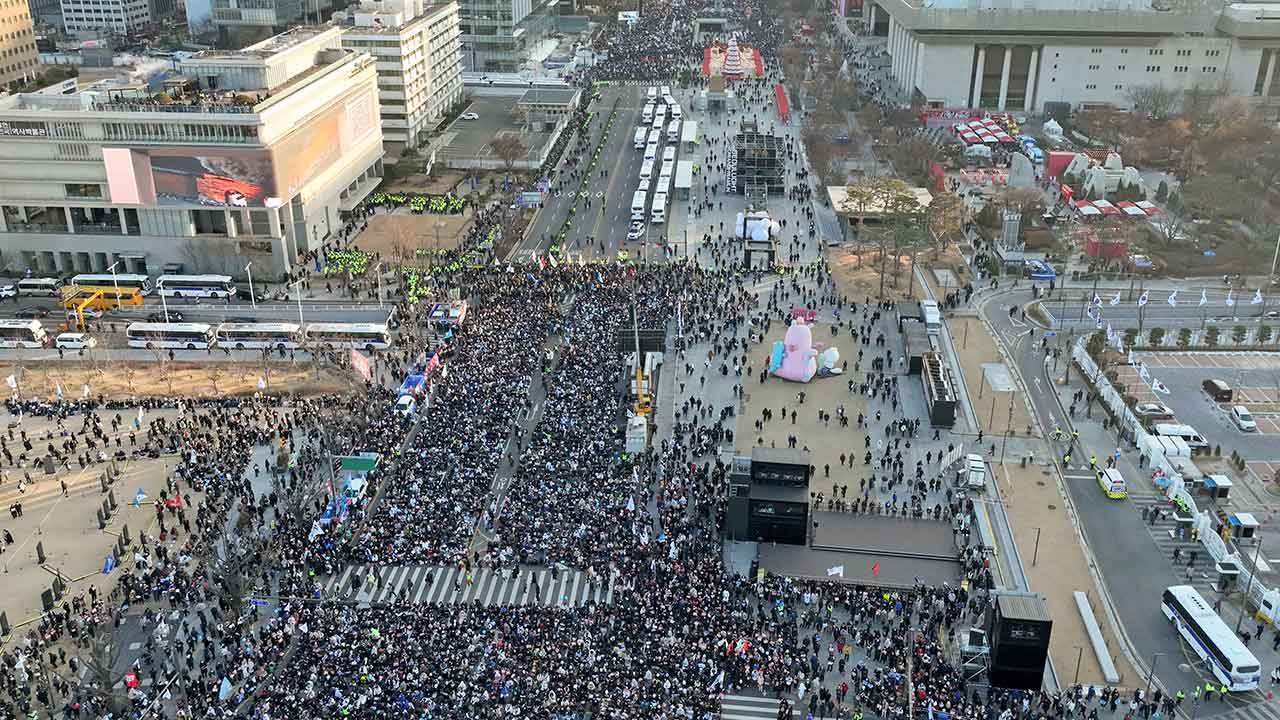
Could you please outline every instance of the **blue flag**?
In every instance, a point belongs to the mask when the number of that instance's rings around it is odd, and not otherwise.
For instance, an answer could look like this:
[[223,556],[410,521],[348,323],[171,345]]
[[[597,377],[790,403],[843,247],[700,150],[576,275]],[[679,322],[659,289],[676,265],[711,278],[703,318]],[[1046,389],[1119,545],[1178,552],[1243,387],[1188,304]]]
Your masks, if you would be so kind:
[[111,554],[108,554],[105,559],[102,574],[109,574],[113,570],[117,563],[115,556]]

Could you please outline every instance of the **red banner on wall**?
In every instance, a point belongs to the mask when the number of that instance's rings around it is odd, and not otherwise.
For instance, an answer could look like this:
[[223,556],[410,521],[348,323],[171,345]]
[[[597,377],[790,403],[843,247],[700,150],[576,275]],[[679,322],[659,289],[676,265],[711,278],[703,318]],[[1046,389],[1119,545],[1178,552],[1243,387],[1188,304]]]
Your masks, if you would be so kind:
[[365,380],[371,380],[372,374],[371,365],[369,359],[357,350],[352,349],[350,362],[353,370]]

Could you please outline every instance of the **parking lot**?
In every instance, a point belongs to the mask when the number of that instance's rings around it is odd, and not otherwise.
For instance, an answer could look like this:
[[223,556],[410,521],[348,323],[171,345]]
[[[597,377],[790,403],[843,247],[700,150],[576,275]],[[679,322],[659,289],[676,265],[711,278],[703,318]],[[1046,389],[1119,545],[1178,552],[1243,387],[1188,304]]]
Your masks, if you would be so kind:
[[443,161],[448,159],[497,162],[501,160],[494,152],[491,145],[496,138],[506,135],[517,136],[526,149],[524,160],[540,164],[554,138],[550,132],[525,132],[522,124],[517,118],[515,107],[518,97],[474,97],[464,114],[475,113],[476,119],[457,118],[445,131],[446,143],[438,158]]

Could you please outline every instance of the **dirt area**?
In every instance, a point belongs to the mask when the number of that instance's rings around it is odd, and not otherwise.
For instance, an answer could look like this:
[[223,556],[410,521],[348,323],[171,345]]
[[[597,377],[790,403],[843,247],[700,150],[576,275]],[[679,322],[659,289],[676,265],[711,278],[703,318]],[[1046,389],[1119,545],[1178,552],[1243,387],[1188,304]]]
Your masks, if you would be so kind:
[[[947,294],[963,288],[965,284],[973,281],[968,266],[957,245],[949,245],[946,249],[935,256],[933,252],[926,252],[917,257],[917,263],[924,266],[924,275],[933,293],[934,298],[940,302]],[[950,270],[956,278],[956,284],[949,284],[944,287],[940,285],[935,275],[935,271],[944,269]]]
[[[87,384],[92,395],[103,394],[109,399],[126,399],[134,397],[222,397],[253,394],[261,391],[284,394],[318,395],[346,391],[350,386],[351,371],[320,368],[318,373],[306,363],[295,366],[273,362],[265,373],[261,364],[229,363],[202,364],[184,363],[165,363],[163,370],[155,364],[113,362],[108,370],[100,371],[87,367],[47,364],[41,367],[25,367],[18,373],[16,366],[0,366],[0,377],[18,376],[20,395],[55,400],[60,385],[66,397],[79,397]],[[258,387],[258,379],[264,380],[265,388]]]
[[1027,428],[1036,425],[1030,420],[1021,392],[994,392],[985,384],[982,364],[1004,362],[982,323],[977,317],[952,316],[948,318],[948,327],[957,351],[969,394],[972,400],[979,423],[987,437],[993,439],[1010,430],[1016,435],[1025,436]]
[[[761,384],[758,379],[759,368],[767,365],[770,349],[775,340],[782,340],[787,329],[785,324],[774,323],[770,333],[750,350],[751,371],[743,376],[745,410],[739,414],[735,436],[738,452],[748,455],[758,440],[762,446],[786,448],[788,435],[798,436],[798,447],[808,449],[817,472],[811,483],[811,491],[829,493],[834,480],[844,483],[856,482],[861,472],[841,470],[839,454],[854,455],[860,459],[865,450],[863,440],[866,433],[856,427],[855,418],[866,411],[865,397],[847,391],[848,376],[816,377],[807,385],[771,377]],[[858,347],[847,332],[831,338],[829,324],[819,323],[813,327],[814,344],[822,343],[838,348],[842,359],[850,359],[850,371],[857,357]],[[764,425],[764,432],[757,434],[753,424],[765,406],[774,409],[774,419]],[[843,405],[850,422],[848,427],[841,429],[837,416],[837,405]],[[830,425],[818,422],[817,414],[821,408],[832,416]],[[807,394],[804,405],[797,404],[797,395],[801,390]],[[796,411],[796,424],[783,417],[785,411],[788,416],[792,410]],[[831,479],[824,477],[824,465],[831,465]]]
[[1213,236],[1216,240],[1212,256],[1205,256],[1204,251],[1210,246],[1208,241],[1201,239],[1170,244],[1162,240],[1155,240],[1146,235],[1133,252],[1149,255],[1154,261],[1161,272],[1173,277],[1198,277],[1240,273],[1246,275],[1257,273],[1259,256],[1268,256],[1270,251],[1262,245],[1254,243],[1231,228],[1221,228],[1221,233]]
[[470,223],[473,216],[469,213],[461,215],[445,215],[415,214],[403,209],[393,213],[378,213],[369,218],[368,225],[356,240],[355,247],[366,253],[378,253],[385,259],[412,265],[416,250],[449,250],[459,246],[465,234],[464,230]]
[[[859,302],[879,296],[881,287],[881,274],[880,254],[876,248],[869,247],[858,253],[851,244],[827,248],[827,259],[838,291],[846,297]],[[887,297],[904,297],[909,285],[911,260],[908,255],[899,259],[899,269],[896,285],[891,257],[885,261],[884,292]],[[915,283],[912,297],[922,297],[922,289]]]
[[1024,468],[1011,462],[1003,466],[993,463],[993,470],[1000,485],[1013,532],[1031,589],[1043,596],[1054,622],[1050,645],[1050,654],[1062,685],[1074,684],[1076,665],[1079,661],[1079,683],[1106,685],[1072,595],[1077,591],[1086,592],[1113,661],[1120,676],[1120,687],[1136,687],[1143,680],[1129,664],[1120,649],[1115,632],[1098,600],[1093,579],[1058,484],[1046,469],[1036,466]]
[[453,190],[467,176],[463,171],[447,169],[441,165],[433,167],[433,175],[415,174],[396,179],[379,189],[384,192],[393,193],[444,194]]
[[[4,593],[0,607],[15,627],[38,618],[41,612],[41,593],[51,585],[58,571],[67,583],[69,596],[81,593],[91,584],[103,589],[109,586],[112,578],[101,573],[106,558],[125,524],[133,541],[146,531],[153,542],[158,541],[154,510],[151,505],[165,486],[166,478],[179,461],[173,457],[117,463],[119,475],[110,487],[117,504],[105,531],[99,529],[95,513],[108,497],[101,489],[100,479],[107,469],[105,463],[80,470],[73,462],[70,469],[48,475],[34,469],[5,468],[6,479],[0,487],[0,501],[6,509],[16,502],[23,504],[23,516],[14,518],[5,513],[2,527],[12,533],[15,542],[0,554],[6,584],[21,591]],[[41,418],[26,418],[20,427],[34,437],[42,438],[53,424]],[[120,432],[107,434],[119,437],[128,448],[127,422]],[[139,507],[131,504],[140,489],[148,496]],[[148,413],[148,418],[157,414],[176,419],[176,411],[165,410]],[[46,562],[39,563],[37,544],[42,545]],[[175,539],[169,536],[167,543],[176,551]],[[24,472],[30,473],[31,483],[26,484]],[[199,494],[193,494],[192,503],[199,503]],[[59,481],[67,482],[65,495]],[[27,486],[21,490],[17,487],[20,480]]]

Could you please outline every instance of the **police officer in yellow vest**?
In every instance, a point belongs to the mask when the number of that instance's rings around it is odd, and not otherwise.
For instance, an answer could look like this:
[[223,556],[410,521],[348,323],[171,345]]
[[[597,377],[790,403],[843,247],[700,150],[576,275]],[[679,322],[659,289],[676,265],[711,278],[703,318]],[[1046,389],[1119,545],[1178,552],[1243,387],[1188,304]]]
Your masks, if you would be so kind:
[[1214,683],[1210,682],[1206,682],[1204,685],[1204,689],[1205,701],[1208,702],[1213,700],[1213,695],[1216,690]]
[[1185,699],[1185,691],[1180,690],[1176,693],[1175,700],[1175,704],[1180,705]]

